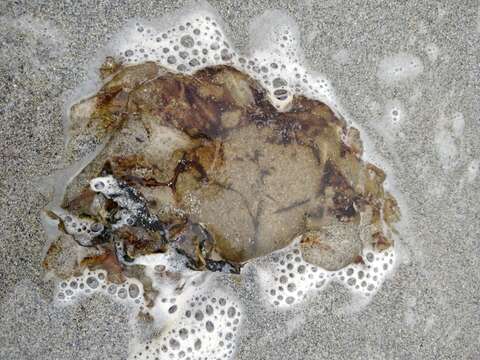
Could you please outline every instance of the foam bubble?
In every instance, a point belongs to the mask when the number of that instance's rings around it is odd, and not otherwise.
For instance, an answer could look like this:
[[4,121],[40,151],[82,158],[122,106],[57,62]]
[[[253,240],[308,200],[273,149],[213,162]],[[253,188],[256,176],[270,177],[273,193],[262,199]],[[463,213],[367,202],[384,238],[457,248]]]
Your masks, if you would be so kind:
[[148,61],[156,61],[170,71],[186,73],[191,73],[203,67],[224,64],[231,64],[234,54],[219,22],[212,13],[198,8],[196,12],[185,12],[182,17],[172,16],[178,20],[175,24],[171,21],[151,22],[140,20],[132,26],[128,27],[118,38],[113,48],[118,58],[127,63],[133,64]]
[[237,300],[231,295],[218,289],[209,291],[198,288],[191,288],[175,298],[170,298],[165,294],[158,298],[154,306],[156,314],[162,313],[165,320],[160,325],[158,330],[152,338],[144,342],[138,342],[132,345],[130,358],[138,360],[143,359],[169,358],[174,359],[186,358],[193,359],[232,359],[235,352],[236,340],[242,317],[242,310]]
[[[288,111],[294,94],[300,94],[323,101],[336,110],[336,104],[331,85],[326,78],[305,68],[304,56],[300,46],[300,36],[298,27],[292,19],[280,11],[268,11],[252,21],[249,28],[250,50],[246,55],[238,53],[233,47],[225,32],[224,27],[213,11],[195,7],[194,10],[175,15],[166,21],[152,21],[138,20],[123,31],[110,46],[109,49],[119,61],[129,64],[136,64],[148,61],[156,62],[169,71],[190,74],[202,68],[219,65],[230,65],[245,72],[258,81],[267,91],[272,104],[280,111]],[[171,19],[177,19],[176,24]]]
[[272,103],[281,111],[288,110],[292,95],[301,94],[305,96],[325,102],[335,110],[337,109],[332,87],[327,79],[319,74],[313,72],[305,67],[304,55],[300,45],[300,33],[294,20],[280,11],[267,11],[252,22],[249,29],[250,49],[250,56],[243,67],[248,73],[262,84],[269,92]]
[[[66,233],[70,234],[80,245],[85,246],[89,246],[93,245],[93,241],[95,237],[99,236],[104,230],[104,226],[100,223],[98,223],[91,219],[87,218],[81,218],[72,214],[70,214],[61,209],[57,209],[56,214],[61,221],[64,227]],[[53,234],[57,234],[59,230],[55,230]],[[58,224],[55,224],[56,228],[58,228]]]
[[337,271],[329,271],[310,264],[303,260],[300,250],[296,245],[289,249],[281,250],[273,254],[256,267],[260,285],[263,290],[266,301],[274,307],[285,308],[301,303],[311,294],[322,291],[333,281],[342,284],[356,296],[368,300],[378,291],[387,276],[394,269],[396,258],[394,249],[389,249],[382,251],[377,251],[371,248],[364,249],[358,263],[349,265]]
[[58,305],[66,305],[81,300],[81,299],[94,294],[101,294],[109,297],[116,301],[132,307],[139,311],[145,308],[143,284],[135,278],[127,278],[120,284],[109,281],[105,270],[93,270],[85,269],[83,273],[79,276],[69,278],[60,282],[57,287],[56,300]]

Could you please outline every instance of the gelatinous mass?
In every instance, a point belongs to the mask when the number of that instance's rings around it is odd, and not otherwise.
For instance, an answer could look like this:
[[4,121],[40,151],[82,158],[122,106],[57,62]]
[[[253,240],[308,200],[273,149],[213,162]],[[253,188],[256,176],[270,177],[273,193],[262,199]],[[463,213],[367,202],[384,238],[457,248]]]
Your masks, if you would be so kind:
[[295,238],[300,239],[300,249],[305,260],[331,271],[361,260],[362,248],[368,245],[380,250],[392,246],[392,224],[400,218],[396,200],[382,187],[386,176],[380,168],[362,160],[363,148],[359,133],[324,103],[301,96],[286,97],[288,111],[278,112],[269,100],[269,94],[253,79],[232,67],[224,66],[207,67],[191,75],[171,73],[152,62],[131,66],[108,63],[101,69],[106,83],[95,95],[71,107],[69,135],[72,148],[84,143],[104,144],[102,150],[68,185],[60,210],[53,214],[65,236],[53,243],[45,261],[46,265],[55,262],[73,238],[78,245],[96,250],[85,252],[85,258],[69,267],[74,272],[87,265],[102,267],[119,272],[140,255],[173,251],[184,257],[189,268],[200,270],[237,272],[245,262],[288,246]]

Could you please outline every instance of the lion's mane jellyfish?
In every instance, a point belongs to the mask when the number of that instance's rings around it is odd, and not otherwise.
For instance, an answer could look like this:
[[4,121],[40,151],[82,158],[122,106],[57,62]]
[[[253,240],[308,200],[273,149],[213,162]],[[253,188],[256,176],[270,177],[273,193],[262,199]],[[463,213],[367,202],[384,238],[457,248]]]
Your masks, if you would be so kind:
[[271,12],[252,22],[252,35],[251,54],[245,58],[234,50],[211,11],[198,9],[172,17],[171,26],[140,22],[120,35],[100,69],[102,84],[93,95],[74,102],[68,112],[67,133],[67,157],[72,163],[71,176],[63,175],[56,190],[59,194],[45,212],[44,221],[52,241],[43,265],[61,278],[57,299],[63,302],[100,292],[131,305],[157,329],[149,340],[136,343],[131,358],[152,359],[163,353],[176,356],[229,358],[233,353],[242,312],[239,299],[225,289],[214,287],[215,276],[242,276],[242,269],[248,264],[256,267],[262,296],[273,306],[288,306],[298,303],[312,291],[323,289],[331,280],[340,282],[353,291],[367,297],[374,293],[394,264],[394,223],[400,219],[396,199],[384,187],[385,173],[377,166],[364,160],[361,133],[339,114],[329,83],[303,66],[295,24],[282,14]]

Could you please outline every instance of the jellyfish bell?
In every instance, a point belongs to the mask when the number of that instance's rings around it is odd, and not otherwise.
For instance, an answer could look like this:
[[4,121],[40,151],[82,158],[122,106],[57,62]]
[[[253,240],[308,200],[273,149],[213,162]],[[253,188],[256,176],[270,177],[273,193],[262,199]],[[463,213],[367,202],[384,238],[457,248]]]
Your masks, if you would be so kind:
[[[383,207],[394,206],[394,199],[383,190],[384,173],[378,168],[362,160],[362,146],[356,129],[351,128],[324,103],[301,96],[292,97],[289,111],[279,111],[271,102],[267,93],[254,79],[232,67],[224,66],[208,67],[190,75],[171,73],[152,63],[121,67],[96,95],[83,101],[96,104],[86,112],[82,104],[73,105],[71,115],[73,119],[83,119],[85,128],[100,142],[108,138],[102,151],[67,187],[63,205],[65,211],[77,215],[85,215],[115,233],[115,229],[144,228],[147,232],[131,231],[127,252],[160,251],[156,234],[163,238],[166,246],[175,246],[177,236],[186,237],[190,232],[181,229],[186,224],[203,224],[203,230],[211,242],[210,249],[216,261],[222,260],[238,267],[252,259],[269,254],[289,245],[297,235],[313,231],[330,235],[332,228],[341,233],[336,242],[355,243],[347,257],[351,260],[361,252],[362,242],[373,243],[372,237],[365,236],[364,227],[371,227],[373,232],[383,231]],[[323,265],[314,254],[322,249],[310,242],[308,248],[303,241],[302,250],[314,264]],[[203,246],[195,234],[190,240],[193,246]],[[94,202],[98,202],[98,195],[102,196],[103,207],[95,209]],[[347,264],[341,260],[331,268],[341,268]],[[209,259],[194,259],[195,264],[203,263]],[[90,186],[82,186],[85,179],[90,179]],[[167,228],[175,229],[165,239]],[[105,171],[109,173],[107,177],[100,177]]]

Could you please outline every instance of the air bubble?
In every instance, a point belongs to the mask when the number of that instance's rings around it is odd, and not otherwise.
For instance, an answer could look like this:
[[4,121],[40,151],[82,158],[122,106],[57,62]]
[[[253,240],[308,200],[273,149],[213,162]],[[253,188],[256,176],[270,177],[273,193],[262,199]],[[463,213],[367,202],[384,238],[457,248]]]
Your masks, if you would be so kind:
[[228,308],[227,313],[228,317],[232,318],[234,317],[236,313],[236,309],[233,307],[229,307],[229,310]]
[[179,334],[180,338],[184,340],[188,338],[188,330],[184,328],[183,328],[179,330]]
[[196,350],[200,350],[202,344],[200,339],[197,339],[194,344],[195,351]]
[[112,295],[116,293],[117,289],[116,285],[112,284],[108,287],[108,290],[107,288],[108,293]]
[[169,342],[170,347],[175,350],[179,349],[180,347],[180,343],[175,339],[171,338]]
[[276,91],[275,89],[273,93],[277,100],[283,101],[287,99],[288,99],[288,91],[285,89],[277,89]]
[[194,316],[197,321],[199,321],[203,320],[204,317],[203,313],[199,310],[197,311],[196,311]]
[[232,59],[232,55],[227,49],[223,49],[221,52],[221,57],[223,61],[227,61]]
[[103,231],[103,227],[104,228],[102,224],[98,223],[93,223],[92,225],[91,223],[90,230],[97,233],[98,232],[99,232]]
[[274,88],[279,88],[285,86],[287,86],[287,82],[284,79],[280,78],[275,78],[274,80],[273,78],[272,84]]
[[180,38],[180,45],[181,43],[184,47],[189,48],[193,47],[195,45],[195,41],[193,39],[190,35],[185,35]]
[[207,315],[212,315],[214,310],[213,311],[213,307],[211,305],[207,305],[206,307],[206,311],[205,311]]
[[213,332],[214,330],[214,324],[209,320],[208,320],[205,325],[207,331],[209,332]]
[[189,61],[189,65],[193,67],[199,66],[200,64],[198,60],[196,59],[191,59],[193,60]]
[[140,291],[138,286],[135,284],[131,284],[128,289],[129,295],[131,298],[135,298],[139,296]]
[[127,297],[127,290],[124,288],[122,288],[118,290],[118,297],[121,299],[126,299]]
[[86,283],[90,288],[95,289],[97,288],[99,284],[97,279],[93,277],[88,277],[86,281]]

